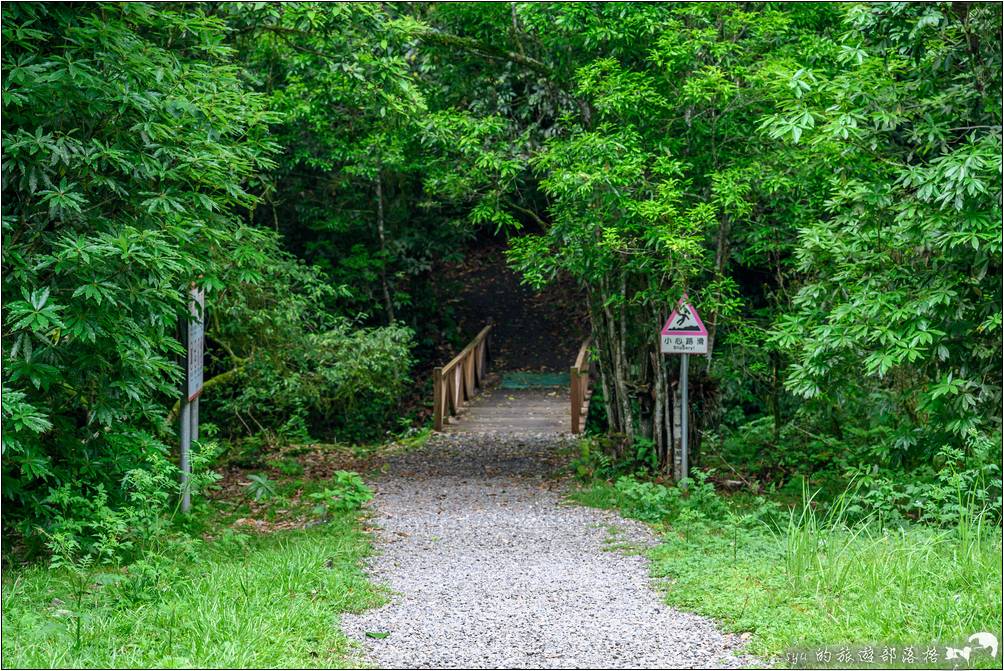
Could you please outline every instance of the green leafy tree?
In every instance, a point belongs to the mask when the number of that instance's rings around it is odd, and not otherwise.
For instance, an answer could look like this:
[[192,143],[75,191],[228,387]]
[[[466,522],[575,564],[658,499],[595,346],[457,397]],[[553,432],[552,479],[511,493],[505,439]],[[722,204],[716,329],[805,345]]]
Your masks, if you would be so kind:
[[[551,224],[543,235],[518,239],[510,256],[531,283],[542,284],[562,270],[581,280],[589,298],[593,333],[610,429],[653,442],[662,462],[669,463],[671,440],[680,430],[672,424],[674,370],[658,351],[658,328],[685,290],[700,307],[714,342],[741,332],[754,311],[741,313],[740,287],[735,276],[745,266],[774,268],[772,286],[754,292],[761,306],[780,303],[798,221],[799,201],[819,175],[808,169],[805,183],[786,176],[790,158],[750,132],[770,106],[776,72],[793,57],[820,43],[836,17],[824,7],[746,9],[737,5],[688,5],[640,6],[612,5],[583,17],[580,7],[536,6],[525,10],[527,26],[559,26],[538,38],[557,52],[560,43],[580,58],[572,76],[575,104],[559,121],[561,126],[532,163],[549,200]],[[555,60],[559,71],[571,68],[566,57]],[[591,57],[597,45],[605,56]]]
[[840,424],[881,426],[891,430],[876,440],[872,453],[876,462],[904,467],[927,462],[945,444],[959,444],[972,432],[1000,431],[1001,363],[1001,72],[1000,7],[938,4],[845,6],[844,31],[832,66],[821,70],[792,62],[787,95],[780,98],[779,111],[762,120],[765,133],[788,143],[799,165],[811,160],[828,167],[824,206],[800,229],[796,252],[799,286],[790,309],[779,316],[774,338],[793,358],[787,387],[812,408],[831,408]]
[[[833,459],[833,445],[867,438],[871,461],[909,466],[927,462],[946,444],[980,431],[999,431],[1000,373],[1000,43],[997,7],[956,4],[744,6],[735,4],[575,5],[514,3],[508,6],[437,5],[417,14],[414,32],[433,64],[477,89],[430,81],[428,100],[465,114],[457,164],[480,168],[457,172],[458,187],[487,194],[471,214],[508,228],[528,214],[541,232],[515,239],[510,257],[529,282],[541,286],[563,272],[578,278],[588,299],[610,429],[649,440],[667,461],[672,372],[656,353],[655,328],[684,289],[698,302],[713,335],[713,350],[698,373],[698,427],[741,426],[745,417],[769,413],[771,450],[813,435],[811,464]],[[498,147],[507,141],[526,159],[509,167]]]
[[285,148],[285,158],[271,175],[274,187],[267,196],[268,205],[257,213],[258,221],[281,229],[291,250],[324,270],[334,283],[346,287],[338,302],[338,311],[352,318],[364,314],[371,323],[391,323],[398,319],[424,329],[423,310],[432,311],[435,295],[427,284],[431,269],[444,258],[457,258],[456,243],[467,233],[459,216],[427,194],[427,174],[449,170],[433,167],[439,160],[429,151],[427,126],[435,121],[428,110],[412,48],[413,37],[403,7],[365,3],[336,5],[296,3],[283,5],[234,5],[227,15],[247,67],[274,109],[283,114],[283,122],[274,127],[275,137]]
[[247,90],[234,66],[223,23],[197,8],[137,4],[73,5],[22,4],[3,7],[3,192],[4,496],[8,503],[4,524],[25,520],[44,521],[53,514],[53,493],[69,486],[88,498],[104,487],[111,503],[123,499],[123,475],[142,464],[149,450],[168,451],[160,440],[163,418],[179,391],[180,375],[177,324],[186,311],[186,288],[199,282],[214,296],[224,278],[246,286],[261,281],[254,268],[266,265],[269,234],[243,225],[237,213],[254,205],[255,174],[272,166],[267,124],[274,118],[265,110],[263,97]]

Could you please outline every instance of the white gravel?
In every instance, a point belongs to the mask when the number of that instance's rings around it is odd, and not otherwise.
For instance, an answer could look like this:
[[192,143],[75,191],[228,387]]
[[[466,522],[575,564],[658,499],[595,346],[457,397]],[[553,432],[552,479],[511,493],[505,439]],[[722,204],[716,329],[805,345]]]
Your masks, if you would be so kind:
[[[557,451],[562,444],[555,437],[439,435],[422,449],[392,458],[388,471],[375,482],[374,521],[380,529],[369,572],[392,590],[391,602],[379,609],[343,616],[342,627],[349,636],[360,641],[368,664],[394,668],[610,668],[739,667],[752,661],[737,652],[739,638],[719,632],[712,621],[665,606],[650,583],[648,562],[641,554],[612,549],[612,544],[643,547],[655,542],[647,527],[608,512],[567,504],[560,495],[564,485],[551,475],[564,459]],[[366,637],[367,632],[389,634],[384,638]]]

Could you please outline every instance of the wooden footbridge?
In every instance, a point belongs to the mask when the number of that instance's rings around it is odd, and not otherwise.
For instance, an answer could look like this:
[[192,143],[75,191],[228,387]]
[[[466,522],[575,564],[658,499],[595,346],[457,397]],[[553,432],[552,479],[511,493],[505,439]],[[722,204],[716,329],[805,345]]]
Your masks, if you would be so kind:
[[448,364],[433,370],[434,404],[434,429],[449,433],[574,434],[583,431],[591,392],[591,366],[588,359],[589,339],[583,342],[569,371],[568,383],[533,385],[522,388],[506,386],[506,375],[490,375],[492,325],[487,325]]

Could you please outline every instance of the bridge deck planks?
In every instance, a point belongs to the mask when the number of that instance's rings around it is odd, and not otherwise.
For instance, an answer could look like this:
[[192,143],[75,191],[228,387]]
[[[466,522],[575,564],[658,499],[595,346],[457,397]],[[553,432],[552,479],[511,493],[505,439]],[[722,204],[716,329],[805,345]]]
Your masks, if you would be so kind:
[[460,415],[451,419],[444,431],[451,434],[466,433],[549,434],[566,434],[570,432],[570,393],[568,387],[550,387],[509,390],[497,388],[484,390],[471,400]]

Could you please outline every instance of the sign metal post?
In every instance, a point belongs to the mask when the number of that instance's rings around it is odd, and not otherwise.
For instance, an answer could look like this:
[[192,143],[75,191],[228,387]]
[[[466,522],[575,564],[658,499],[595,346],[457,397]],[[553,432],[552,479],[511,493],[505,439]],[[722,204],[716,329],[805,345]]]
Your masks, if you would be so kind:
[[680,467],[681,485],[684,489],[688,478],[689,418],[688,385],[689,354],[706,354],[708,350],[708,332],[695,308],[689,302],[688,296],[684,293],[660,333],[661,353],[681,353],[680,384],[681,407],[680,412]]
[[190,402],[191,410],[191,439],[194,443],[199,441],[199,396]]
[[681,470],[683,478],[680,487],[686,491],[688,474],[688,417],[689,413],[688,394],[688,382],[689,354],[682,354],[681,359],[680,379],[681,401],[680,425],[681,439]]
[[190,454],[191,442],[199,440],[199,400],[203,387],[204,319],[205,295],[203,289],[198,289],[192,285],[189,295],[189,318],[185,329],[186,351],[185,385],[181,400],[180,425],[180,461],[182,494],[181,505],[182,512],[189,513],[191,506],[190,478],[191,472]]
[[190,475],[191,415],[191,404],[183,397],[180,415],[180,453],[181,487],[182,492],[181,509],[183,513],[188,513],[191,505],[190,490]]

